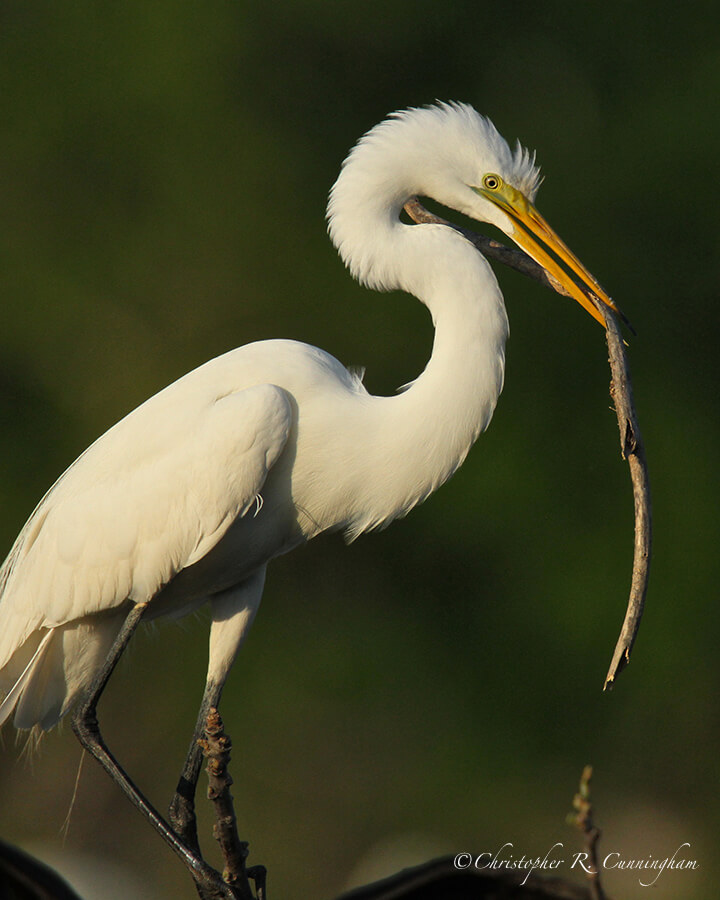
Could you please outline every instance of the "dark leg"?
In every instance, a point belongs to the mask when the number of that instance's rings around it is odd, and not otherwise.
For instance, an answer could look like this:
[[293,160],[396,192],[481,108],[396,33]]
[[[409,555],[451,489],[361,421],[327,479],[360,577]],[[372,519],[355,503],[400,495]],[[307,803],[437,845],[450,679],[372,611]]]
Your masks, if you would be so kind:
[[197,721],[183,769],[174,795],[169,808],[169,819],[176,833],[187,847],[197,851],[199,847],[194,803],[197,784],[201,768],[203,756],[199,741],[203,736],[208,714],[212,708],[218,707],[223,685],[208,680],[203,696]]
[[208,714],[212,708],[218,708],[223,687],[242,641],[252,621],[261,599],[265,576],[264,566],[240,584],[214,595],[210,599],[212,618],[210,637],[208,669],[205,688],[195,728],[178,784],[169,808],[169,819],[177,835],[185,846],[200,856],[194,803],[197,784],[203,760],[203,753],[198,741],[204,737]]
[[148,606],[148,602],[134,605],[128,615],[101,670],[93,680],[73,715],[72,724],[73,730],[84,748],[96,759],[128,798],[153,826],[190,870],[202,896],[222,898],[235,898],[235,894],[222,880],[217,873],[203,861],[195,847],[189,848],[178,837],[132,782],[107,748],[100,732],[96,712],[96,706],[118,661]]
[[215,595],[210,598],[212,617],[207,678],[198,717],[183,769],[169,809],[169,818],[175,831],[187,846],[197,851],[198,843],[194,803],[195,794],[203,757],[198,741],[203,738],[208,714],[212,708],[218,709],[223,687],[244,636],[250,626],[261,599],[265,576],[264,567],[243,582]]

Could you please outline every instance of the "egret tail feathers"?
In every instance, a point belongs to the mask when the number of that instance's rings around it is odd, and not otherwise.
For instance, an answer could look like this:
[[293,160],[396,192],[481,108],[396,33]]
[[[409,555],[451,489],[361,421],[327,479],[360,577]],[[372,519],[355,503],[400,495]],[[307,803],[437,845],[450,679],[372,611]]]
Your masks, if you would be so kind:
[[[45,634],[41,636],[38,644],[31,657],[0,704],[0,726],[11,715],[36,666],[40,664],[43,656],[53,635],[54,629],[48,629]],[[9,671],[21,651],[32,650],[27,645],[31,643],[29,639],[9,662],[0,675],[13,677]],[[21,666],[24,660],[17,660]]]
[[[10,687],[0,706],[0,725],[15,711],[14,724],[17,729],[30,729],[36,726],[43,731],[49,730],[62,718],[100,669],[122,624],[123,614],[81,619],[48,629],[45,634],[37,632],[18,650],[0,673],[0,690]],[[33,642],[40,633],[38,646],[33,650]],[[29,657],[19,674],[15,674]]]

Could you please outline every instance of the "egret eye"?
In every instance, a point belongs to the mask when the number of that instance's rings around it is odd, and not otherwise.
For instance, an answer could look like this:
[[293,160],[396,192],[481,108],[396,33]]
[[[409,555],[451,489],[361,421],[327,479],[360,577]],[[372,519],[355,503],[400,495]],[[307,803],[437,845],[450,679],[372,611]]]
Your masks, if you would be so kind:
[[502,180],[499,175],[493,174],[489,174],[483,177],[483,185],[486,189],[491,190],[495,190],[499,189],[502,185]]

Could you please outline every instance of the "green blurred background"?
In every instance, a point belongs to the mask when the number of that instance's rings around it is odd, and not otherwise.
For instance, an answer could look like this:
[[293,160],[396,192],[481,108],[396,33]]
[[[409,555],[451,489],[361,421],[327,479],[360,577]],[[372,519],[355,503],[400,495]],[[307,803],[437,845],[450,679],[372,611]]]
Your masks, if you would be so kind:
[[[345,887],[442,853],[493,850],[510,840],[519,853],[543,854],[558,840],[569,854],[581,844],[565,820],[582,766],[594,763],[593,791],[605,849],[630,858],[667,856],[685,841],[700,870],[662,875],[653,897],[710,897],[718,830],[717,477],[717,330],[720,52],[713,3],[698,2],[663,11],[653,2],[506,4],[431,0],[223,2],[36,3],[7,0],[0,10],[0,178],[2,282],[0,365],[2,440],[0,543],[6,549],[48,485],[94,438],[142,400],[199,363],[246,341],[281,335],[317,343],[348,364],[366,365],[369,389],[389,393],[422,370],[433,340],[428,315],[412,297],[369,293],[351,281],[325,235],[324,202],[346,152],[361,134],[393,109],[444,99],[466,100],[491,117],[505,136],[536,149],[546,177],[538,207],[623,307],[639,331],[629,350],[654,491],[655,555],[647,611],[631,665],[610,695],[600,691],[625,608],[631,566],[633,501],[607,393],[608,371],[602,330],[576,306],[509,271],[499,272],[511,320],[506,386],[493,422],[455,478],[406,520],[346,547],[339,536],[319,540],[271,566],[263,607],[226,690],[223,712],[234,741],[234,789],[242,835],[251,840],[251,860],[269,866],[271,898],[329,898]],[[48,736],[34,760],[23,760],[8,728],[0,762],[0,834],[67,868],[86,896],[156,898],[195,896],[184,870],[92,762],[82,770],[67,839],[61,837],[81,754],[68,726]],[[202,617],[157,626],[138,637],[99,711],[111,747],[162,809],[172,792],[203,687],[208,622]],[[609,872],[605,885],[615,897],[647,897],[634,873]],[[117,866],[96,895],[80,881],[96,863]]]

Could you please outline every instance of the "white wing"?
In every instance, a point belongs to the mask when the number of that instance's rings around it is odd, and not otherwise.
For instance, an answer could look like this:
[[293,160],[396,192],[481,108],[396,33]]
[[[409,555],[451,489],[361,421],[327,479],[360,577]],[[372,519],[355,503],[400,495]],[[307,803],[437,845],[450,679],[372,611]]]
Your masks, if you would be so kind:
[[136,601],[152,598],[175,574],[203,557],[218,542],[234,519],[254,507],[269,471],[283,451],[292,423],[292,406],[285,390],[265,383],[224,395],[202,380],[181,380],[148,401],[111,429],[76,461],[42,500],[18,538],[0,573],[0,670],[15,652],[38,628],[52,628],[99,611],[114,609],[129,598]]

